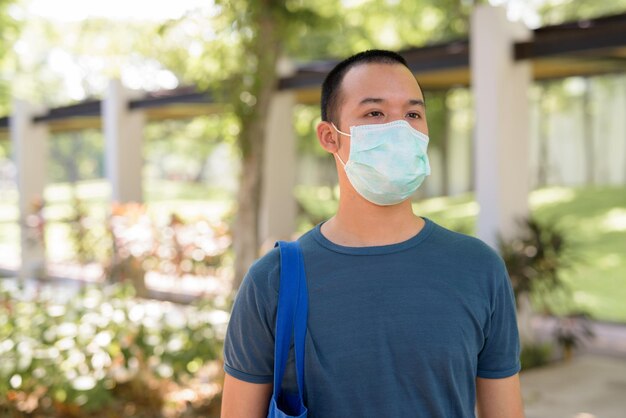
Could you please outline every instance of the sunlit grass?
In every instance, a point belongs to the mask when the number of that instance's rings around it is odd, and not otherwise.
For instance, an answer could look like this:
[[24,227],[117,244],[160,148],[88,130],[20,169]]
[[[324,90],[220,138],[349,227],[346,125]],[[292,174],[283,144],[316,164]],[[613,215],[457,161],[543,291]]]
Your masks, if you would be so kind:
[[479,209],[479,207],[472,194],[467,193],[459,196],[449,197],[440,197],[423,200],[413,204],[414,213],[427,218],[447,228],[468,234],[473,234],[475,230],[476,219]]
[[536,208],[541,207],[546,205],[570,202],[576,197],[576,193],[575,189],[562,187],[551,187],[533,191],[529,197],[529,202],[532,207]]
[[538,216],[548,220],[556,220],[569,231],[574,243],[576,253],[581,261],[576,268],[565,274],[566,281],[571,286],[575,302],[599,319],[626,322],[626,258],[626,188],[597,188],[595,189],[577,189],[575,198],[569,201],[539,208],[536,212]]

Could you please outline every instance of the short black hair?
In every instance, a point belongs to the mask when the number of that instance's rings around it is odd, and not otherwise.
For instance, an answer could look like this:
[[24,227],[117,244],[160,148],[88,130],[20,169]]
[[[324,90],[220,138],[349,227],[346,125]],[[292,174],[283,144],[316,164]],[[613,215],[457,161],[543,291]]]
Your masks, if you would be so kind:
[[400,64],[410,69],[405,59],[400,55],[392,51],[375,49],[363,51],[347,58],[337,64],[327,75],[322,85],[321,102],[321,117],[323,121],[339,123],[336,119],[342,81],[346,73],[352,68],[358,65],[374,63],[383,64]]

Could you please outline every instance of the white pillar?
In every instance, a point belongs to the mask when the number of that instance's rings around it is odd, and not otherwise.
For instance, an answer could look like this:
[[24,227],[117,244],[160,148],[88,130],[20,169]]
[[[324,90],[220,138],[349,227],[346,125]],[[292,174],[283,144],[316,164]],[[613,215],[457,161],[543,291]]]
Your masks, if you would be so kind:
[[142,188],[142,170],[143,166],[142,149],[142,141],[145,116],[142,111],[129,111],[128,104],[134,93],[123,87],[119,80],[111,80],[108,89],[107,94],[102,105],[102,114],[105,142],[105,169],[106,175],[111,185],[111,199],[116,202],[139,202],[143,201]]
[[42,113],[42,109],[37,109],[26,102],[14,99],[12,113],[9,126],[15,164],[17,171],[17,186],[19,194],[19,209],[21,263],[19,278],[29,278],[40,277],[45,274],[45,251],[43,218],[40,216],[44,201],[44,191],[46,180],[46,171],[48,151],[48,129],[45,123],[33,124],[33,116]]
[[274,94],[270,107],[266,136],[261,203],[260,234],[261,243],[278,239],[290,239],[295,230],[297,206],[293,193],[296,181],[296,161],[297,139],[293,124],[293,111],[295,103],[295,94],[291,91],[281,91]]
[[475,177],[476,195],[480,208],[477,225],[477,235],[490,245],[496,248],[498,233],[507,238],[516,234],[519,219],[528,215],[529,171],[529,101],[527,96],[531,83],[531,70],[529,62],[514,62],[514,42],[529,39],[532,33],[521,24],[508,21],[504,7],[478,6],[472,15],[471,30],[471,76],[476,112],[475,163]]

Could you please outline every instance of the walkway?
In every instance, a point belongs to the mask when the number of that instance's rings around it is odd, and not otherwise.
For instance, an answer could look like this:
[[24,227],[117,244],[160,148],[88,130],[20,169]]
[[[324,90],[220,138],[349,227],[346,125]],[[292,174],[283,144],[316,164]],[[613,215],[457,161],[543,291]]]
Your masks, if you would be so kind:
[[618,357],[599,356],[594,354],[587,354],[576,357],[569,363],[561,363],[538,369],[523,372],[521,376],[526,415],[526,418],[626,418],[626,359]]
[[[525,406],[526,418],[626,418],[626,325],[600,322],[589,323],[596,337],[588,341],[571,362],[560,362],[543,368],[526,371],[521,374],[522,388]],[[539,336],[546,338],[553,334],[556,323],[555,318],[537,317],[533,322],[533,327]]]

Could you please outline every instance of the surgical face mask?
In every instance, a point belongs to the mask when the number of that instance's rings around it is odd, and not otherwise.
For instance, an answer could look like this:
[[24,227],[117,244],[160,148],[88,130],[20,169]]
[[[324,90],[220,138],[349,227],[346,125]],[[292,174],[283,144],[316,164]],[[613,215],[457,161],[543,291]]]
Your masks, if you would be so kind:
[[342,164],[349,180],[356,191],[367,200],[378,205],[392,205],[402,202],[412,195],[431,171],[427,154],[428,136],[416,130],[407,122],[403,120],[397,120],[389,123],[354,126],[350,127],[350,134],[340,131],[333,125],[338,133],[351,137],[351,142],[348,162],[346,164],[336,152],[335,155]]

